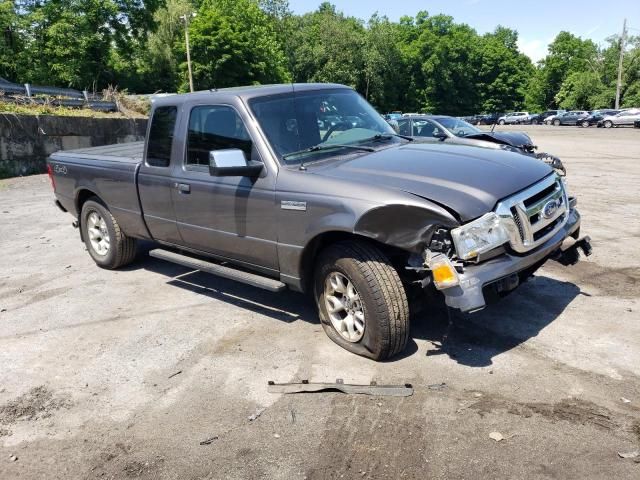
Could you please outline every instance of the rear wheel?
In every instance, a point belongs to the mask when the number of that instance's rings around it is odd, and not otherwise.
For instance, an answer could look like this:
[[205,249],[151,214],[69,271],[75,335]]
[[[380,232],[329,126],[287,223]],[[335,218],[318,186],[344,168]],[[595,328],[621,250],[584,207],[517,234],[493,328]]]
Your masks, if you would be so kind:
[[505,120],[501,120],[497,123],[499,123],[499,125],[505,125]]
[[84,242],[90,255],[98,266],[108,269],[115,269],[128,264],[134,260],[136,253],[136,240],[123,233],[116,220],[109,211],[97,198],[93,197],[85,202],[81,211],[81,225]]
[[590,126],[589,122],[587,121],[582,121],[581,123],[582,127],[586,128]]
[[315,270],[315,295],[321,322],[326,334],[336,343],[351,352],[377,360],[383,360],[394,356],[404,350],[409,336],[409,308],[405,290],[397,272],[388,259],[376,246],[363,241],[348,241],[331,245],[321,253]]

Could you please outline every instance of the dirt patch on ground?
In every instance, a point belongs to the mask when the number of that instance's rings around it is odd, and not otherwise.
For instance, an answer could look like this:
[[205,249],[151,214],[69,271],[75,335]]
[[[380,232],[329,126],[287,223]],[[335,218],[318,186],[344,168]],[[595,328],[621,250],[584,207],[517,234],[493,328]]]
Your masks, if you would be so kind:
[[640,268],[635,267],[613,268],[605,268],[593,262],[583,261],[569,268],[565,268],[551,263],[547,264],[549,269],[558,271],[563,275],[569,275],[574,283],[584,290],[588,290],[589,287],[593,287],[600,291],[602,295],[623,298],[637,298],[640,294]]
[[[0,406],[0,425],[9,425],[21,421],[31,421],[50,417],[54,411],[64,408],[69,408],[71,404],[70,400],[65,397],[56,396],[44,386],[39,386],[33,388],[26,393]],[[2,436],[1,432],[6,430],[0,428],[0,436]]]
[[636,436],[638,442],[640,445],[640,420],[634,424],[634,425],[632,429],[633,432]]
[[565,399],[556,403],[519,403],[496,397],[487,396],[472,404],[469,408],[475,411],[481,416],[499,410],[505,410],[511,414],[528,418],[534,415],[540,415],[551,421],[567,421],[574,424],[591,425],[609,430],[620,428],[620,423],[614,420],[612,412],[603,407],[591,402],[578,399]]
[[[428,429],[420,410],[409,398],[398,398],[379,400],[362,399],[357,396],[334,396],[331,417],[344,419],[338,422],[331,422],[324,433],[320,449],[316,453],[317,463],[306,472],[306,478],[313,480],[337,480],[345,478],[406,478],[404,471],[422,471],[425,479],[429,477],[430,470],[427,453],[431,443]],[[398,438],[402,438],[402,448],[398,448]],[[402,419],[398,414],[403,413]],[[410,451],[414,454],[406,455]]]

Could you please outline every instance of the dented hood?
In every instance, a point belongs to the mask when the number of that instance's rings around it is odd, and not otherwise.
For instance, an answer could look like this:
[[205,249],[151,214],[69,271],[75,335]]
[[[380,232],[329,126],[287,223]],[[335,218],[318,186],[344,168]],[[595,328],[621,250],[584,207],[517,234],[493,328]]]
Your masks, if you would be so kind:
[[313,170],[316,174],[363,184],[368,184],[407,192],[445,206],[454,211],[463,223],[476,218],[492,210],[498,201],[528,187],[552,173],[552,169],[542,161],[532,157],[512,152],[439,142],[432,144],[409,144],[393,148],[389,148],[348,160],[332,163]]
[[467,135],[461,138],[484,140],[500,144],[509,145],[516,147],[530,147],[534,145],[529,135],[523,132],[492,131],[483,131],[478,133]]

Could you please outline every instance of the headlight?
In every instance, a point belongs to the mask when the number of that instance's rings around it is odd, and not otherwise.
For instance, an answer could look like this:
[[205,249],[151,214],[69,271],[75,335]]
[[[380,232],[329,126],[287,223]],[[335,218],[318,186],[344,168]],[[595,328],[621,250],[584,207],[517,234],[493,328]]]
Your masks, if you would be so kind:
[[486,214],[474,221],[452,230],[451,233],[458,257],[464,260],[468,260],[477,256],[481,253],[491,250],[507,242],[509,239],[508,233],[502,224],[498,215],[492,212]]

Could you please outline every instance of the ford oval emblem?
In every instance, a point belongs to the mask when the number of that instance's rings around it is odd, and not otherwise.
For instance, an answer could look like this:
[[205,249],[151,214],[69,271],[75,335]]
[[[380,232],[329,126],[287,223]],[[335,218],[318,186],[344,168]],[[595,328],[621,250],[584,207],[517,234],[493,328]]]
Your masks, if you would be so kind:
[[557,210],[559,205],[557,200],[551,200],[545,204],[542,210],[542,215],[545,219],[549,219],[550,218],[555,214]]

